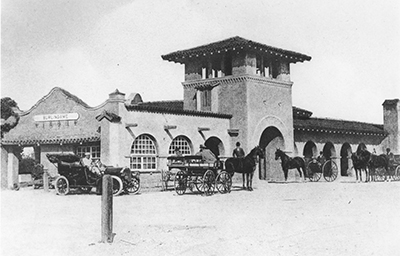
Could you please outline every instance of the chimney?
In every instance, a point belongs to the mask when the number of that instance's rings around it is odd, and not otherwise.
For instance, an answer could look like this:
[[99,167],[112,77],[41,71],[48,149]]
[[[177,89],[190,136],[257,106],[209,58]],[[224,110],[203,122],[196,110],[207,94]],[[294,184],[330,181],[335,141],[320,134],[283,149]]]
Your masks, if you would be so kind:
[[384,131],[388,134],[384,144],[385,144],[386,148],[390,148],[392,153],[399,154],[400,152],[400,132],[399,134],[400,122],[399,116],[400,108],[399,99],[393,99],[391,100],[385,100],[383,104],[384,124]]

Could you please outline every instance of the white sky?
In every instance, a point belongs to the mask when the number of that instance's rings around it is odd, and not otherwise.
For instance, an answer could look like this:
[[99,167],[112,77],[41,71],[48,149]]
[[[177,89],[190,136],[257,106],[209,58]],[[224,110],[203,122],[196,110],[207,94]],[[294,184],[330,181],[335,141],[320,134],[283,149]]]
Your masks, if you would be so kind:
[[378,123],[383,123],[382,104],[385,99],[400,98],[400,2],[396,0],[361,0],[357,1],[343,0],[328,1],[314,0],[299,1],[295,0],[241,1],[230,0],[210,1],[157,1],[139,0],[135,1],[85,0],[56,1],[50,0],[23,1],[19,0],[3,0],[1,8],[1,51],[1,97],[8,96],[15,100],[22,110],[28,110],[54,87],[61,87],[76,95],[91,106],[97,106],[106,100],[109,94],[117,88],[128,95],[133,92],[141,93],[144,101],[182,99],[183,93],[181,83],[184,78],[184,65],[161,60],[161,55],[205,44],[235,36],[239,36],[268,45],[298,52],[312,56],[312,61],[291,65],[291,78],[293,82],[293,105],[313,112],[315,116]]

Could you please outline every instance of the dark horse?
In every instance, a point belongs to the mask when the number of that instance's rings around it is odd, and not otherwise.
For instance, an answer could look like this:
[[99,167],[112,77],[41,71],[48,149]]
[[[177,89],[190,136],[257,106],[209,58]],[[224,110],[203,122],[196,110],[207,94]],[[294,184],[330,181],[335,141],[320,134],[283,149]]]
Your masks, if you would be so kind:
[[365,150],[359,150],[351,155],[351,160],[352,158],[353,165],[356,175],[356,182],[361,181],[362,181],[362,171],[365,171],[366,175],[366,182],[368,182],[369,178],[368,171],[368,167],[369,161],[371,157],[371,153],[369,151]]
[[305,181],[305,164],[304,160],[300,157],[296,157],[292,158],[285,154],[282,150],[278,149],[277,149],[275,153],[275,160],[281,159],[281,165],[284,173],[285,181],[286,183],[288,176],[288,170],[291,169],[297,169],[301,178],[302,176]]
[[262,149],[258,146],[257,146],[251,150],[250,153],[243,158],[228,158],[225,162],[225,167],[227,172],[228,172],[232,177],[235,172],[240,173],[242,173],[243,179],[243,188],[246,189],[245,182],[245,173],[247,177],[247,188],[250,192],[251,191],[253,190],[252,185],[252,181],[257,162],[257,157],[261,157],[262,158],[264,157],[264,153]]
[[376,173],[376,169],[381,168],[385,169],[385,175],[387,175],[388,171],[388,158],[387,156],[383,154],[379,155],[371,154],[368,150],[364,149],[362,149],[352,154],[352,156],[353,166],[356,172],[356,179],[358,182],[358,171],[360,174],[360,181],[362,180],[361,176],[361,172],[363,169],[366,173],[366,182],[370,181],[374,181]]
[[[377,155],[373,154],[371,154],[368,165],[370,170],[370,175],[371,179],[375,179],[376,175],[382,175],[384,174],[386,180],[389,181],[388,179],[389,161],[388,156],[384,154]],[[376,171],[379,167],[379,169],[383,168],[384,169],[384,173],[376,173]]]

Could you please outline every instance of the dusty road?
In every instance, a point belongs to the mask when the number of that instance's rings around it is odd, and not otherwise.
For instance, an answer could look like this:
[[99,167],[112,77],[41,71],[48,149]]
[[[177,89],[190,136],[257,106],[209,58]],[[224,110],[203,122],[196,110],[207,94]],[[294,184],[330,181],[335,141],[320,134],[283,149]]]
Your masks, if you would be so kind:
[[229,194],[224,195],[218,194],[208,197],[190,194],[178,196],[173,191],[161,192],[149,192],[137,195],[114,197],[114,231],[116,235],[113,244],[103,244],[98,242],[101,237],[101,204],[99,196],[82,194],[62,196],[56,196],[54,191],[47,193],[42,190],[34,190],[30,187],[15,191],[1,191],[1,255],[400,255],[400,182],[361,183],[333,182],[276,184],[257,181],[254,192],[247,192],[236,188]]

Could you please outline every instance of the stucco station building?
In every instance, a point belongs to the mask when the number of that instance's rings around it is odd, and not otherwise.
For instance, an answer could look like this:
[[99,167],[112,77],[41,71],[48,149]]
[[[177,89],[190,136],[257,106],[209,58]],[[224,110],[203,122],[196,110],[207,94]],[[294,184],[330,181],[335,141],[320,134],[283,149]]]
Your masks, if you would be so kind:
[[[399,99],[384,100],[383,105],[384,125],[312,117],[312,112],[292,106],[292,82],[290,78],[291,64],[312,60],[307,55],[266,45],[239,37],[234,37],[206,45],[162,55],[162,59],[184,65],[183,101],[144,102],[140,94],[132,93],[128,96],[117,90],[109,94],[109,98],[98,107],[91,107],[76,96],[61,88],[54,88],[30,109],[22,113],[18,126],[6,134],[2,142],[2,187],[9,187],[18,182],[18,160],[15,154],[18,147],[34,147],[35,159],[53,174],[56,170],[46,157],[47,152],[73,152],[80,155],[90,151],[93,158],[100,158],[104,164],[116,166],[126,166],[141,172],[141,179],[144,186],[157,187],[161,178],[161,170],[167,170],[167,157],[174,152],[175,147],[180,147],[183,154],[195,154],[200,144],[204,144],[221,157],[230,157],[235,145],[239,140],[246,152],[258,145],[265,149],[266,157],[260,161],[255,177],[260,180],[275,181],[283,180],[283,174],[278,162],[272,157],[277,147],[293,155],[309,158],[323,152],[326,158],[334,158],[340,169],[340,176],[347,176],[351,165],[350,156],[362,142],[371,151],[383,152],[388,147],[398,154],[400,146],[399,131]],[[295,179],[296,172],[290,172],[291,179]]]

